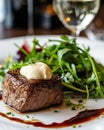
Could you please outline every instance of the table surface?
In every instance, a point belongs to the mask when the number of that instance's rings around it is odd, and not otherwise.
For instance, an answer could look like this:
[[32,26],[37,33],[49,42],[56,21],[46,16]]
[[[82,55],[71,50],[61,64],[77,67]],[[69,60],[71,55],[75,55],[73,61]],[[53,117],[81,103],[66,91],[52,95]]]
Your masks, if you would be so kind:
[[[63,34],[70,35],[70,31],[64,27],[62,26],[59,27],[54,29],[48,29],[38,28],[34,28],[33,32],[30,34],[29,34],[27,29],[19,28],[6,29],[1,22],[0,27],[0,39],[2,39],[14,37],[20,36],[31,35],[31,34],[34,35],[59,35]],[[98,13],[93,22],[96,23],[98,23],[98,27],[99,26],[103,28],[104,28],[104,21],[103,23],[104,19],[104,4],[101,4],[101,6]],[[86,35],[84,31],[79,35],[87,37],[86,36]]]

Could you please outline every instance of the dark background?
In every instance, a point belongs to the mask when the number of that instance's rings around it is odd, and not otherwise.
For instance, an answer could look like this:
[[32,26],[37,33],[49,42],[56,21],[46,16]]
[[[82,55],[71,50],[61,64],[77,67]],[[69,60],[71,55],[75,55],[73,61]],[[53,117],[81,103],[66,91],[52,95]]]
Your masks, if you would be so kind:
[[[27,0],[4,0],[5,2],[5,9],[6,13],[5,18],[3,22],[4,23],[0,23],[0,39],[8,38],[13,37],[31,35],[49,35],[47,34],[53,35],[51,34],[55,35],[66,34],[70,35],[70,31],[63,26],[56,15],[52,7],[52,0],[28,0],[30,3],[31,1],[33,2],[32,6],[33,8],[30,8],[30,14],[32,14],[33,22],[34,29],[33,27],[31,33],[29,32],[27,28],[28,28],[28,22],[27,5]],[[101,5],[98,13],[93,21],[93,22],[96,26],[96,27],[104,29],[104,0],[101,0]],[[82,33],[81,31],[81,36],[85,36],[86,37],[85,31],[83,31]],[[31,10],[33,9],[33,11]]]
[[[33,2],[32,7],[30,4],[31,8],[30,12],[33,18],[33,22],[34,28],[37,27],[39,28],[52,29],[62,26],[55,13],[52,6],[52,0],[28,0],[28,1]],[[5,0],[5,10],[6,14],[4,22],[4,26],[9,29],[12,28],[16,27],[19,28],[27,28],[28,26],[28,7],[27,3],[28,3],[27,0]],[[104,0],[101,0],[101,4],[103,4],[104,2]]]

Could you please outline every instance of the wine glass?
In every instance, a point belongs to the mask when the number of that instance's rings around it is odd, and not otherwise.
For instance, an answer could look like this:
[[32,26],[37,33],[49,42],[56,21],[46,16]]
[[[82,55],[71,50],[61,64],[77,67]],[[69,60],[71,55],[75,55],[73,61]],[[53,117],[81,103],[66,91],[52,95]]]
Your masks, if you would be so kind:
[[85,29],[87,28],[87,27],[92,21],[95,17],[99,9],[100,4],[100,0],[53,0],[53,7],[57,15],[65,27],[69,29],[71,32],[73,36],[79,36],[80,32]]

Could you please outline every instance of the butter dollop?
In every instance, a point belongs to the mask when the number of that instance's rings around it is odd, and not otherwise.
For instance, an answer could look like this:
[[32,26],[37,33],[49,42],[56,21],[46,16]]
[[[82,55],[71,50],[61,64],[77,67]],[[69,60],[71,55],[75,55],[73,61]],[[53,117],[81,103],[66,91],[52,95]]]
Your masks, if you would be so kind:
[[46,64],[42,62],[37,62],[37,63],[26,65],[28,66],[23,66],[20,70],[20,74],[28,79],[51,79],[53,74],[52,75],[52,71],[50,67]]

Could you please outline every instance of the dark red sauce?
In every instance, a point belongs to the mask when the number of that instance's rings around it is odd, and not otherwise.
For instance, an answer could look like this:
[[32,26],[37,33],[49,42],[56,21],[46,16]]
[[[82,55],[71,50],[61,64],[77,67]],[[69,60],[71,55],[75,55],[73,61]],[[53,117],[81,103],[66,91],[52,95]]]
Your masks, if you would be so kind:
[[58,128],[72,126],[74,124],[78,125],[78,124],[93,120],[94,119],[101,115],[104,111],[104,108],[100,109],[92,110],[86,110],[79,113],[79,114],[72,118],[64,121],[60,123],[52,122],[54,123],[49,124],[45,124],[41,122],[32,122],[23,120],[18,118],[12,117],[7,117],[9,116],[5,114],[0,112],[0,116],[4,117],[12,121],[13,121],[26,124],[31,125],[35,126],[33,127],[37,127],[52,128]]

